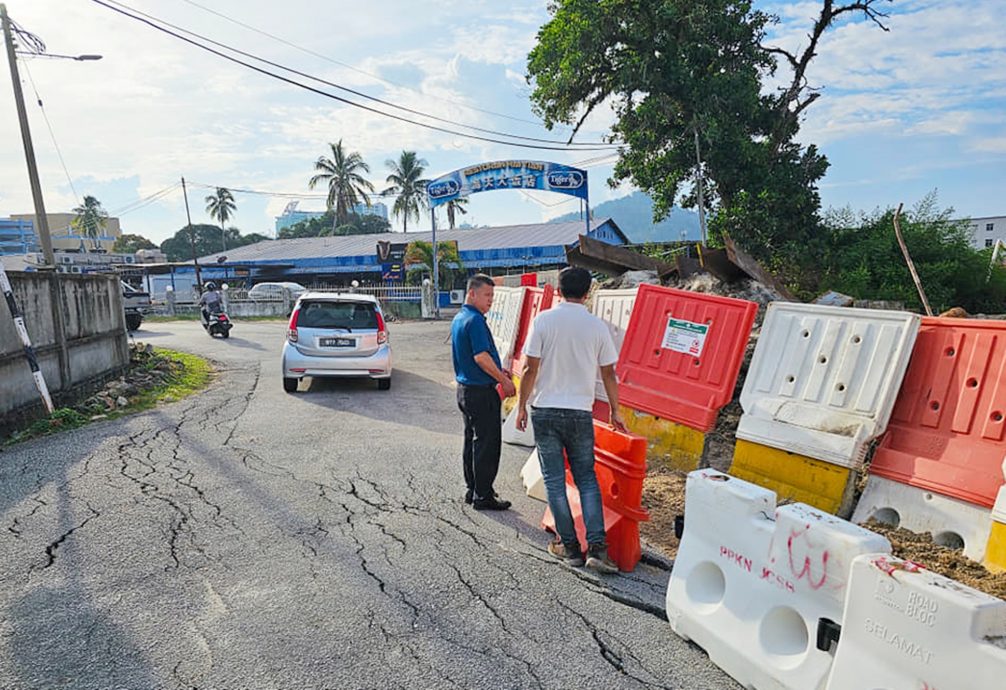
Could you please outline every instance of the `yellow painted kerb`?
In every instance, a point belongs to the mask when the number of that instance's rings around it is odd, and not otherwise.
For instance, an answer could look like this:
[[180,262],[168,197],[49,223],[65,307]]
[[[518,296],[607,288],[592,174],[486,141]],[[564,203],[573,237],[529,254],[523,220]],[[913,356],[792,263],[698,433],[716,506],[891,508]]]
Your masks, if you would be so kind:
[[832,514],[839,510],[851,473],[850,469],[816,459],[742,440],[737,438],[730,474],[775,491],[779,501],[802,502]]
[[629,431],[647,438],[649,458],[675,470],[687,472],[700,468],[705,444],[705,434],[686,426],[620,405],[620,410]]
[[985,554],[984,564],[991,572],[1006,572],[1006,524],[994,521],[993,522]]

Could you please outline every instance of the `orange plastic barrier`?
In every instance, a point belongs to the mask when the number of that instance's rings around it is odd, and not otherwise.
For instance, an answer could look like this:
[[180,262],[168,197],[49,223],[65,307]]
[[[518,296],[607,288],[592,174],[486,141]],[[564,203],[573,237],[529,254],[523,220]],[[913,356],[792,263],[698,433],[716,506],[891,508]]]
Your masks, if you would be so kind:
[[874,456],[870,469],[871,474],[983,506],[993,507],[1002,479],[1002,466],[1006,445],[1006,322],[987,320],[923,318],[907,372],[893,410],[888,428]]
[[528,335],[534,318],[540,313],[551,308],[554,297],[554,289],[552,285],[548,284],[540,288],[534,287],[528,287],[524,300],[515,342],[512,371],[515,375],[520,376],[524,365],[524,358],[523,347]]
[[[601,493],[609,556],[623,572],[631,572],[642,557],[638,523],[649,519],[649,515],[641,505],[643,484],[646,474],[646,459],[647,443],[645,438],[621,432],[595,420],[594,424],[595,442],[595,471]],[[579,495],[567,465],[566,478],[567,495],[581,548],[586,549],[585,527]],[[547,530],[554,533],[556,524],[550,510],[546,508],[541,525]]]
[[620,402],[626,406],[706,432],[713,428],[719,410],[731,400],[757,309],[753,302],[645,284],[640,286],[617,366]]

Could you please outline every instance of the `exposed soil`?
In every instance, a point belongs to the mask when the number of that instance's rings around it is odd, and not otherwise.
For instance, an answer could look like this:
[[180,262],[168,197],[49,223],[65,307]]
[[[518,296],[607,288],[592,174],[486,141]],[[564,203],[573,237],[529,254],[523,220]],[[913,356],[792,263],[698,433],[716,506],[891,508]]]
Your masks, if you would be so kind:
[[677,553],[678,541],[674,532],[674,521],[676,516],[684,515],[685,497],[685,475],[652,463],[651,463],[644,483],[642,504],[649,511],[650,521],[640,523],[641,537],[651,545],[657,548],[669,558],[673,559]]
[[919,564],[936,573],[943,575],[968,586],[996,597],[1006,599],[1006,573],[993,574],[980,564],[965,557],[961,551],[948,548],[934,543],[930,534],[920,534],[901,528],[895,528],[871,519],[863,526],[884,536],[891,542],[894,555]]

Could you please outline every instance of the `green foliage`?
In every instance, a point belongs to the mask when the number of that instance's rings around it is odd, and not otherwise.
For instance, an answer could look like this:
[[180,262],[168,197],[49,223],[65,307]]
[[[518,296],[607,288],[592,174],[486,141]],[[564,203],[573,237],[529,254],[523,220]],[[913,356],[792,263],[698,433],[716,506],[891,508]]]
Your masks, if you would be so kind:
[[319,157],[315,163],[316,174],[309,179],[309,186],[312,190],[319,184],[326,184],[328,192],[327,208],[335,213],[333,228],[347,223],[349,214],[354,207],[361,202],[370,205],[368,193],[374,193],[373,185],[363,177],[362,173],[371,171],[358,152],[346,152],[340,139],[338,143],[330,143],[331,158]]
[[108,214],[102,206],[101,202],[94,197],[85,195],[83,199],[83,203],[72,210],[77,215],[71,222],[71,226],[79,235],[93,238],[95,248],[99,245],[97,239],[102,233],[107,224]]
[[[420,240],[412,241],[407,247],[404,260],[407,272],[406,282],[410,284],[420,284],[423,278],[431,275],[433,260],[433,250],[432,243]],[[459,255],[456,242],[438,242],[437,252],[438,260],[438,281],[440,289],[447,289],[454,284],[456,278],[463,274],[464,268]]]
[[[195,235],[196,255],[202,257],[221,252],[221,227],[205,224],[194,224],[192,228]],[[189,261],[193,258],[188,227],[183,227],[173,237],[163,242],[160,248],[166,255],[168,261]],[[260,234],[256,233],[243,237],[238,229],[231,227],[225,231],[227,247],[232,249],[261,241],[268,238]]]
[[[957,305],[972,313],[1003,313],[1006,309],[1006,269],[998,265],[989,275],[990,250],[974,251],[969,242],[969,221],[953,220],[953,209],[938,209],[935,193],[931,193],[900,219],[902,233],[933,311],[937,313]],[[819,263],[809,254],[806,263],[823,267],[817,291],[834,290],[862,299],[903,301],[909,309],[921,311],[923,307],[897,241],[893,223],[894,209],[887,209],[857,216],[849,210],[834,213],[825,219],[827,230]]]
[[278,239],[290,239],[308,237],[350,235],[387,233],[391,231],[390,223],[385,219],[379,216],[367,214],[361,215],[349,214],[346,223],[333,228],[334,214],[330,211],[321,216],[305,220],[283,229],[278,234]]
[[157,245],[143,236],[136,234],[122,234],[116,241],[113,247],[113,252],[132,254],[142,249],[157,249]]
[[408,221],[411,216],[419,221],[421,210],[426,207],[426,187],[430,180],[422,178],[428,163],[423,159],[419,158],[415,151],[402,151],[398,160],[386,160],[386,166],[391,172],[385,180],[390,185],[383,191],[381,195],[398,195],[392,207],[394,215],[403,218],[403,230],[407,232]]
[[[555,0],[550,7],[552,19],[542,27],[527,64],[534,108],[549,127],[562,122],[578,128],[594,108],[610,101],[616,114],[612,138],[624,143],[610,184],[630,180],[654,199],[654,221],[665,218],[679,198],[682,206],[695,206],[694,183],[699,174],[696,147],[700,148],[713,236],[729,232],[746,250],[791,281],[805,279],[799,271],[792,273],[799,256],[820,241],[818,182],[828,169],[827,159],[812,145],[804,147],[796,141],[800,114],[819,97],[804,77],[820,37],[840,15],[856,13],[879,22],[871,0],[847,4],[823,3],[804,53],[797,55],[764,44],[767,28],[776,17],[754,9],[751,0]],[[791,85],[772,91],[763,83],[775,73],[781,57],[794,69]]]

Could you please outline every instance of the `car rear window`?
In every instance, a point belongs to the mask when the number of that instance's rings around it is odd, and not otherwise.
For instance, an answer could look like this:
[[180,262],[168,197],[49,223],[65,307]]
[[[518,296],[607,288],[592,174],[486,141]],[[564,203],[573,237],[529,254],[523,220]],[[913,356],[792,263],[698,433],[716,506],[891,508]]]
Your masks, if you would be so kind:
[[378,325],[376,311],[373,304],[357,302],[340,302],[321,301],[317,302],[308,302],[301,305],[297,326],[309,328],[345,328],[353,330],[358,329],[376,329]]

